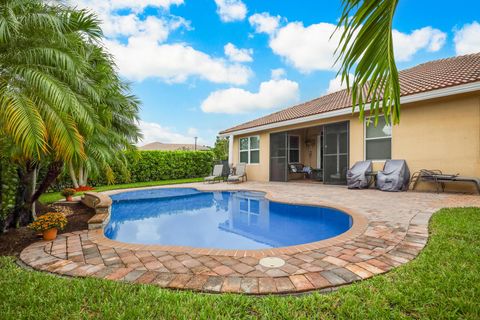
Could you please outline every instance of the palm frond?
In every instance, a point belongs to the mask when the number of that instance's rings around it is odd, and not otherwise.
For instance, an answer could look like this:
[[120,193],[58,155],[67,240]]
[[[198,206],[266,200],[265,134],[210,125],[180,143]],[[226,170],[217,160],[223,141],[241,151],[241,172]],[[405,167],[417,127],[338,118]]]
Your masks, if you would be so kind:
[[[398,0],[342,0],[343,11],[336,30],[342,32],[337,50],[337,61],[341,61],[339,73],[351,94],[353,108],[358,105],[360,117],[364,117],[366,103],[370,103],[370,113],[374,114],[378,120],[378,114],[383,113],[388,121],[397,124],[400,119],[400,87],[397,68],[395,62],[393,46],[392,24]],[[350,79],[349,74],[353,72],[354,79]]]

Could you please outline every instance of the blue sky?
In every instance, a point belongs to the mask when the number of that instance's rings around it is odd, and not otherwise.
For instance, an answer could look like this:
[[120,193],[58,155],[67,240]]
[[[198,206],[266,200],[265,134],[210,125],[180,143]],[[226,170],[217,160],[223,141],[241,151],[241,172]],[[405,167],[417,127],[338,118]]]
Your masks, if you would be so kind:
[[[193,142],[193,137],[198,136],[201,144],[212,144],[218,131],[300,102],[308,100],[339,89],[333,55],[336,39],[330,37],[340,13],[340,1],[263,0],[259,1],[237,0],[75,0],[73,4],[94,10],[103,21],[105,45],[115,57],[122,77],[132,83],[133,91],[142,101],[140,126],[145,136],[144,143],[155,141],[178,143]],[[395,50],[398,66],[402,69],[430,60],[480,51],[480,1],[462,1],[400,0],[394,23]]]

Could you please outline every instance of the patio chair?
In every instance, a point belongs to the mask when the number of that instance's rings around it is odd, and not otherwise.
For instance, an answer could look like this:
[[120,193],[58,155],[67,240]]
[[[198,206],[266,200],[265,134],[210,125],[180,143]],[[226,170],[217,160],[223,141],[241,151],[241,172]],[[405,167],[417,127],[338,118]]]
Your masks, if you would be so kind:
[[212,183],[217,182],[221,182],[223,179],[222,172],[223,174],[223,165],[215,165],[213,169],[212,175],[204,178],[204,184],[205,182]]
[[371,177],[367,177],[366,173],[372,172],[372,161],[368,160],[369,161],[360,161],[355,163],[350,170],[347,171],[347,185],[349,189],[357,189],[368,188],[370,184]]
[[478,193],[480,194],[480,179],[476,177],[461,176],[458,174],[445,174],[438,170],[429,170],[423,169],[418,172],[414,173],[412,177],[413,186],[412,190],[416,190],[415,189],[420,181],[434,183],[436,187],[437,194],[441,188],[444,193],[445,190],[445,183],[454,182],[466,183],[470,183],[474,184]]
[[238,163],[235,169],[235,174],[231,175],[229,175],[227,179],[227,183],[229,182],[233,183],[234,182],[238,183],[239,182],[247,181],[246,168],[246,164],[244,163]]
[[408,190],[409,183],[410,177],[410,172],[407,165],[405,160],[386,160],[383,170],[378,172],[377,177],[377,186],[378,190],[395,192],[400,191],[404,191]]

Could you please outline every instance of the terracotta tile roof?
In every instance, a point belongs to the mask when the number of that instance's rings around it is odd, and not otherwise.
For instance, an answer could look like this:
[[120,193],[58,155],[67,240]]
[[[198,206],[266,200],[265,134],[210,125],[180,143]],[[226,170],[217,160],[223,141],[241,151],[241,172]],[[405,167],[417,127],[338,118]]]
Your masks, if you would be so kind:
[[[191,151],[195,150],[195,146],[194,144],[170,144],[158,142],[154,142],[147,144],[138,148],[139,150],[144,151],[150,151],[154,150],[159,151]],[[197,145],[197,149],[196,150],[201,151],[210,150],[210,147],[201,145]]]
[[[401,96],[405,96],[468,83],[480,81],[480,53],[467,55],[437,60],[421,64],[412,68],[404,70],[399,72],[399,76],[401,91]],[[346,90],[342,90],[318,98],[265,116],[239,125],[220,132],[222,134],[278,122],[295,119],[351,107],[351,99]]]

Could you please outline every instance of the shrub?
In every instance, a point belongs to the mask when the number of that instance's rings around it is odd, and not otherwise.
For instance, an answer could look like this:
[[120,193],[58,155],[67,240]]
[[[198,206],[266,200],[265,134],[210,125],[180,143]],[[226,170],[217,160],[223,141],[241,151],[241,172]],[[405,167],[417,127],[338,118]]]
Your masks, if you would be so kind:
[[[115,164],[111,164],[114,177],[114,183],[118,184],[166,180],[194,178],[206,176],[210,174],[214,160],[214,153],[210,151],[142,151],[140,152],[126,152],[127,165],[126,170],[123,170]],[[65,172],[50,189],[50,191],[59,191],[72,185],[68,172]],[[94,187],[108,184],[105,174],[89,178],[88,185]]]
[[65,197],[73,196],[76,192],[76,190],[71,188],[66,188],[61,191],[61,195]]
[[28,225],[29,228],[35,231],[40,232],[56,228],[60,230],[64,229],[67,223],[67,219],[63,213],[55,212],[50,212],[41,216],[35,221]]

